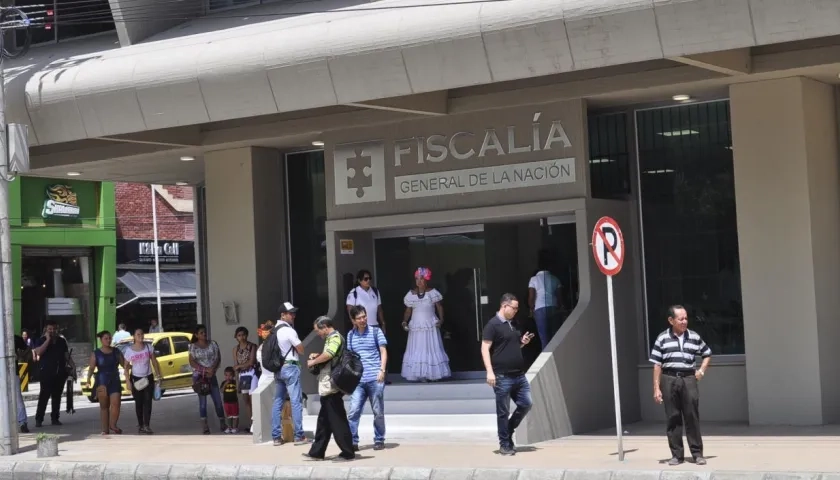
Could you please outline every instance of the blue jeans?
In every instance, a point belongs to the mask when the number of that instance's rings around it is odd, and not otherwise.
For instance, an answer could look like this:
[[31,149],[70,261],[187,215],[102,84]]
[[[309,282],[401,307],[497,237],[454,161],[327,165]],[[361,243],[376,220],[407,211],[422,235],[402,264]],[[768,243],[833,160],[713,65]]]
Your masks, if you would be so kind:
[[538,333],[542,348],[544,350],[556,331],[552,325],[556,311],[556,307],[551,306],[537,309],[534,312],[534,317],[537,327]]
[[[210,379],[210,394],[206,396],[200,395],[198,396],[199,402],[199,411],[201,419],[207,419],[207,400],[208,396],[212,398],[216,413],[218,418],[223,419],[225,418],[219,385],[216,377],[212,376]],[[198,377],[194,377],[194,379]]]
[[282,410],[285,399],[288,394],[290,400],[294,430],[294,439],[299,440],[304,438],[303,421],[302,391],[300,381],[301,374],[299,365],[287,364],[283,365],[281,371],[274,374],[276,387],[272,411],[272,438],[277,439],[282,438]]
[[348,416],[353,444],[359,445],[358,427],[361,415],[364,409],[365,402],[369,399],[374,418],[374,443],[384,443],[385,439],[384,396],[385,383],[374,380],[360,383],[352,394],[350,402],[350,409]]
[[[496,384],[494,388],[496,399],[497,426],[499,442],[501,447],[513,448],[512,435],[532,406],[530,385],[523,373],[516,376],[496,375]],[[516,405],[516,409],[511,416],[509,411],[511,398]]]

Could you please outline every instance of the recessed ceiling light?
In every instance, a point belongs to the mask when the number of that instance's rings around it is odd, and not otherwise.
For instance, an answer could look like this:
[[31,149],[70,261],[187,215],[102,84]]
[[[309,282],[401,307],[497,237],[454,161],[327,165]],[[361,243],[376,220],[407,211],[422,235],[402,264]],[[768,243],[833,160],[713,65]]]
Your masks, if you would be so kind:
[[186,182],[178,181],[180,182],[176,182],[176,185],[179,186],[186,186],[189,184]]
[[311,142],[313,146],[319,147],[323,147],[324,146],[324,142],[322,141],[316,141],[318,140]]
[[79,176],[82,174],[79,172],[72,171],[70,172],[66,172],[67,176]]
[[190,161],[194,161],[196,157],[192,156],[181,156],[180,159],[182,161],[188,162]]
[[675,101],[687,101],[691,99],[690,95],[684,94],[677,94],[671,98]]

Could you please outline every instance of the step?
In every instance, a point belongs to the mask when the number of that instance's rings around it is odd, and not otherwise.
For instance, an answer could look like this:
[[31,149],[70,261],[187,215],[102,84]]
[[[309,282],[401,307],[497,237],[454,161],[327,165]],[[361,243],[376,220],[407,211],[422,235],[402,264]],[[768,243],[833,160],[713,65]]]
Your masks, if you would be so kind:
[[[390,443],[395,441],[430,442],[440,443],[445,442],[464,443],[462,442],[496,444],[496,414],[432,415],[395,415],[386,414],[386,438]],[[372,416],[363,414],[359,426],[359,434],[362,445],[372,442],[373,433]],[[308,432],[315,432],[317,417],[313,416],[304,416],[304,430]]]
[[[431,401],[427,399],[419,400],[407,400],[385,401],[385,414],[414,415],[453,415],[476,414],[495,414],[495,398],[479,398],[477,399],[438,399]],[[320,403],[318,395],[310,395],[307,402],[306,411],[309,415],[317,415],[320,409]],[[363,411],[366,415],[371,413],[370,402],[367,402]],[[350,407],[350,396],[345,396],[345,409],[349,411]]]

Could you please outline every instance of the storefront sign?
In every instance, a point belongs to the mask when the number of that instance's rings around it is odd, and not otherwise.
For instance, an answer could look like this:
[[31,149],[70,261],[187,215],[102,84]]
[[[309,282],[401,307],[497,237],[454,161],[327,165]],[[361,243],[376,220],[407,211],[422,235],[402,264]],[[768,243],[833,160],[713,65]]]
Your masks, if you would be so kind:
[[[118,263],[123,264],[154,264],[155,260],[155,245],[153,241],[141,240],[118,240],[117,251]],[[159,241],[157,247],[158,261],[162,264],[194,264],[195,257],[194,246],[194,242],[190,241]]]
[[[403,136],[401,131],[410,129],[409,123],[384,139],[335,144],[333,148],[335,191],[335,205],[343,205],[386,201],[390,195],[387,187],[392,177],[395,185],[392,199],[404,199],[445,194],[465,193],[575,182],[574,158],[567,158],[575,153],[570,137],[560,118],[565,112],[556,108],[546,114],[541,110],[520,110],[528,115],[499,116],[494,127],[492,119],[475,116],[473,126],[463,125],[445,134],[445,127],[436,123],[429,135]],[[511,120],[522,120],[519,124],[510,124]],[[427,130],[418,126],[419,133]]]
[[46,199],[43,206],[42,213],[43,218],[61,217],[62,218],[78,218],[80,213],[80,209],[77,196],[73,191],[71,186],[62,184],[52,184],[47,186],[46,191]]
[[434,173],[401,176],[395,177],[395,198],[402,199],[497,190],[540,186],[575,182],[575,159],[571,158],[489,167],[483,167]]

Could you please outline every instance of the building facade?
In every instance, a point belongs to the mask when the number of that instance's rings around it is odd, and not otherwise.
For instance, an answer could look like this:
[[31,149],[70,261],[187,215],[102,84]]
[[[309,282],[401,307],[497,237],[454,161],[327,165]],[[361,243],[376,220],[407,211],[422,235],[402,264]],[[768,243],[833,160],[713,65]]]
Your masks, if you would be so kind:
[[188,186],[166,186],[131,183],[117,183],[115,187],[116,198],[117,258],[117,320],[130,328],[148,328],[151,318],[158,318],[157,303],[157,283],[155,275],[155,237],[152,207],[152,198],[156,201],[157,227],[157,259],[160,275],[161,315],[160,324],[167,331],[192,331],[197,323],[193,196],[193,188]]
[[19,177],[9,184],[12,265],[14,277],[13,290],[15,332],[26,330],[32,338],[40,336],[47,321],[56,321],[78,358],[86,358],[95,342],[96,332],[115,329],[115,303],[116,239],[114,219],[114,185],[106,182],[30,177]]
[[622,227],[629,254],[615,283],[620,385],[625,422],[661,419],[661,408],[653,403],[648,352],[656,333],[666,328],[665,309],[674,302],[687,305],[693,326],[714,349],[714,367],[703,381],[702,418],[709,421],[810,425],[840,422],[840,376],[830,356],[840,279],[840,173],[838,169],[838,87],[840,76],[840,10],[820,0],[785,2],[748,0],[661,2],[538,2],[523,0],[477,4],[419,6],[399,0],[369,6],[276,3],[235,5],[214,17],[196,2],[195,18],[174,28],[175,21],[128,21],[113,1],[118,33],[35,50],[26,61],[10,62],[9,119],[32,126],[32,170],[38,175],[80,174],[87,179],[196,184],[198,298],[202,320],[215,338],[229,338],[240,324],[251,327],[275,315],[279,302],[289,298],[302,308],[296,328],[302,336],[311,333],[310,319],[325,313],[343,320],[345,297],[359,268],[371,269],[383,294],[395,374],[405,340],[398,326],[413,267],[430,265],[447,304],[445,343],[459,377],[479,376],[478,333],[505,290],[524,296],[542,251],[562,284],[564,320],[543,351],[531,352],[530,378],[536,404],[521,432],[523,441],[539,441],[613,425],[605,281],[591,257],[590,232],[600,216],[611,215]]

